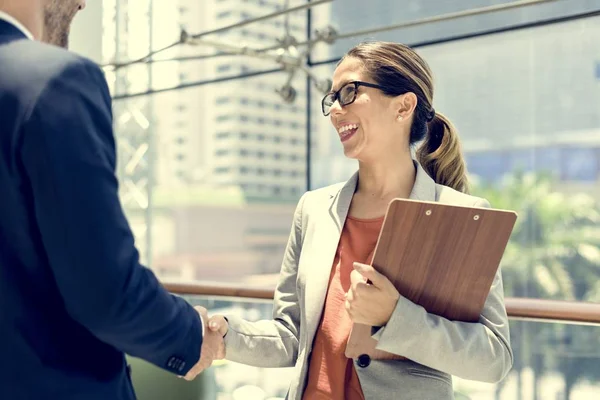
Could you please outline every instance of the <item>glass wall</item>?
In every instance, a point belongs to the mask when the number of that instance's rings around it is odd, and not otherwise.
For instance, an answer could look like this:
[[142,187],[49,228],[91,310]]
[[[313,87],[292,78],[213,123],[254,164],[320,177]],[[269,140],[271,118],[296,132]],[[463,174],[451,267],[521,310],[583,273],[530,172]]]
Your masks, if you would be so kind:
[[[520,217],[503,261],[507,295],[568,300],[599,301],[600,283],[600,119],[600,78],[597,71],[599,63],[597,39],[600,35],[600,16],[416,48],[430,65],[436,78],[434,107],[453,121],[459,130],[475,195],[487,197],[495,208],[518,210]],[[313,113],[315,150],[312,155],[311,184],[315,188],[347,179],[358,168],[355,162],[344,158],[337,135],[317,108],[319,95],[315,94]],[[335,66],[328,64],[314,68],[318,75],[331,75]]]
[[[427,1],[370,1],[367,10],[359,8],[364,2],[344,0],[254,23],[249,23],[199,38],[194,45],[178,45],[155,56],[154,62],[105,71],[115,99],[115,129],[119,144],[119,171],[123,203],[134,229],[143,260],[165,281],[203,281],[271,288],[275,286],[296,203],[303,192],[346,180],[357,168],[356,162],[344,158],[337,135],[319,109],[323,88],[307,87],[307,72],[320,82],[332,76],[336,60],[351,46],[365,39],[382,39],[412,44],[429,63],[436,77],[435,109],[448,116],[458,127],[475,195],[487,198],[495,208],[515,209],[520,216],[502,263],[506,296],[600,302],[600,6],[596,0],[562,0],[542,2],[536,5],[382,32],[350,33],[472,9],[506,4],[509,0]],[[598,327],[511,321],[515,366],[505,381],[495,386],[456,379],[457,399],[592,399],[599,390]],[[121,62],[134,59],[179,40],[182,28],[191,34],[213,30],[306,3],[302,1],[224,0],[104,0],[103,62]],[[287,370],[259,370],[224,362],[215,368],[214,383],[221,398],[280,398],[285,396]],[[236,312],[254,319],[269,317],[270,303],[230,303],[194,298],[217,312]],[[243,45],[264,51],[285,42],[294,46],[278,55],[298,57],[300,68],[281,65],[281,60],[267,57],[230,55],[231,47]],[[313,39],[331,27],[343,37],[331,43],[319,43],[310,49],[293,43],[307,41],[307,25]],[[159,94],[127,96],[156,90]]]
[[[600,35],[600,17],[593,16],[563,22],[419,47],[417,51],[429,62],[436,79],[435,109],[449,117],[459,129],[474,194],[489,199],[493,207],[516,210],[519,214],[518,222],[502,262],[506,296],[600,302],[600,114],[600,62],[597,40]],[[512,321],[511,326],[512,345],[515,352],[515,365],[510,375],[500,384],[495,386],[454,379],[458,399],[593,399],[598,393],[597,341],[599,328],[593,327]],[[337,134],[318,108],[321,95],[314,93],[312,118],[314,150],[311,156],[311,186],[315,188],[346,180],[357,168],[356,162],[345,158]],[[330,17],[350,30],[357,29],[357,13],[340,9],[337,18],[335,13]],[[318,76],[331,76],[336,64],[328,63],[313,68]],[[404,41],[406,32],[395,31],[377,36],[386,40]],[[322,59],[339,57],[344,52],[331,45],[329,55],[321,54]],[[356,44],[361,37],[348,44]]]
[[[273,47],[285,32],[299,41],[306,39],[306,11],[237,27],[198,38],[194,44],[178,45],[156,55],[154,62],[135,64],[120,68],[106,67],[107,77],[114,95],[115,128],[119,143],[121,189],[123,202],[136,234],[136,241],[144,260],[164,281],[224,281],[234,284],[271,287],[275,285],[296,202],[306,188],[306,84],[303,74],[284,71],[274,57],[251,57],[231,54],[231,48],[242,45],[254,48]],[[118,64],[143,57],[150,49],[162,49],[178,41],[182,28],[190,35],[217,29],[281,10],[284,5],[271,1],[222,1],[106,0],[104,20],[104,61]],[[156,90],[158,94],[137,96],[137,94]],[[282,72],[263,74],[274,69]]]

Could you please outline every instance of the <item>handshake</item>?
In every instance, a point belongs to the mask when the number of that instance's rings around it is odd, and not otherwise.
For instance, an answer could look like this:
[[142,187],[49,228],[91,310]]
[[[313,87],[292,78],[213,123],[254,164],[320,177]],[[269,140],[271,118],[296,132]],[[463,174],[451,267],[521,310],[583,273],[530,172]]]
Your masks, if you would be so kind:
[[197,305],[195,308],[203,322],[204,328],[204,335],[201,348],[200,358],[197,364],[189,370],[189,371],[183,378],[189,381],[193,380],[203,371],[211,366],[214,360],[220,360],[225,358],[225,351],[224,338],[228,330],[228,324],[224,317],[219,315],[213,316],[209,318],[206,308]]

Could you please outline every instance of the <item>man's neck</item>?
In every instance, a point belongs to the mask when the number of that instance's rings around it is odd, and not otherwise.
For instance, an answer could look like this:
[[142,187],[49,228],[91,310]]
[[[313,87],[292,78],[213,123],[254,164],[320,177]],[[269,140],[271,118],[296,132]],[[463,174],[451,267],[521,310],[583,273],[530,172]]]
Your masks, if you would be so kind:
[[0,0],[0,10],[13,18],[20,23],[23,27],[29,31],[36,40],[41,40],[43,33],[43,7],[40,0]]

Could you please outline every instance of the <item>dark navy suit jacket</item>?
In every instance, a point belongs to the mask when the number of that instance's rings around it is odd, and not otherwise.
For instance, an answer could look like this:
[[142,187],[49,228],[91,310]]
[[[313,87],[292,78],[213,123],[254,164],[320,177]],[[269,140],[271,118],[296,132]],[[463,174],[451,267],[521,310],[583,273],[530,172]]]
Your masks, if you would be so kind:
[[111,98],[102,72],[94,63],[62,49],[30,40],[13,25],[0,20],[0,399],[118,400],[135,398],[127,371],[124,352],[144,359],[175,374],[184,375],[198,360],[202,342],[202,324],[195,310],[183,300],[166,292],[150,270],[140,265],[131,230],[121,208],[115,171],[115,141],[112,130]]

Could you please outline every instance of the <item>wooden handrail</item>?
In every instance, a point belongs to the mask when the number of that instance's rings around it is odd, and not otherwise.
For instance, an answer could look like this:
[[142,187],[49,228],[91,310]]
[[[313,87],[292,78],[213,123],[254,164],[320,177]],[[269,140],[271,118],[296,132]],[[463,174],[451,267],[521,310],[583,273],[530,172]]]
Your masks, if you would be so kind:
[[250,288],[220,284],[185,283],[165,283],[164,285],[167,290],[172,293],[182,295],[199,295],[206,296],[229,297],[252,299],[258,299],[273,300],[274,296],[274,289],[262,289]]
[[506,309],[509,317],[515,319],[535,320],[551,322],[555,322],[600,325],[600,303],[595,303],[526,298],[506,298],[505,303]]
[[[587,324],[600,325],[600,303],[593,303],[525,298],[505,298],[505,305],[509,318],[545,322],[557,322],[575,324]],[[183,295],[193,295],[250,299],[273,300],[274,290],[242,287],[220,284],[184,283],[164,283],[165,288],[172,293]]]

